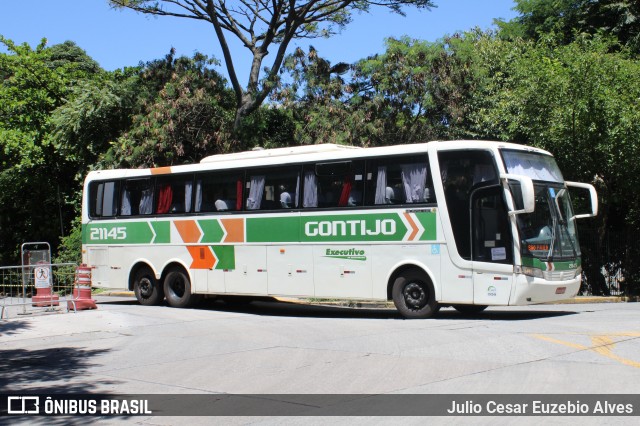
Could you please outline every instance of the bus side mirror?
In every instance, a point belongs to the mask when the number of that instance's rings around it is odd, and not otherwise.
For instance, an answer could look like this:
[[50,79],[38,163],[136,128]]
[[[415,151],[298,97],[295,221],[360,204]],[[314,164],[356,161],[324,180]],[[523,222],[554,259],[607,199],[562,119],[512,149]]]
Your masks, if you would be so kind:
[[[515,215],[534,212],[535,208],[535,193],[532,179],[526,176],[509,174],[500,174],[500,179],[515,181],[519,184],[520,192],[515,194],[511,191],[514,198],[514,202],[516,206],[522,206],[522,208],[518,210],[513,210],[509,212],[509,215]],[[516,197],[521,197],[521,199],[516,199]]]
[[598,200],[596,191],[594,186],[590,184],[566,181],[565,184],[570,188],[574,188],[585,189],[589,191],[590,198],[591,204],[591,213],[584,214],[574,215],[570,220],[594,217],[598,214]]

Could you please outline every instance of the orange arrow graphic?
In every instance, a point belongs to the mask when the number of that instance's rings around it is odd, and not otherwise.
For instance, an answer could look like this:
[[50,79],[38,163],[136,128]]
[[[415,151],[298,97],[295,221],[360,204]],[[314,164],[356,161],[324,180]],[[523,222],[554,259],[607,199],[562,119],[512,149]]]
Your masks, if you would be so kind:
[[209,246],[186,246],[193,260],[190,269],[213,269],[218,260],[213,253]]
[[202,234],[195,220],[180,220],[182,221],[175,220],[174,224],[180,235],[184,243],[198,243],[202,235]]
[[227,234],[223,242],[226,243],[239,243],[245,241],[244,228],[244,219],[220,219],[220,221]]
[[419,232],[419,228],[418,228],[410,214],[405,212],[404,215],[413,230],[408,239],[410,241],[414,239],[418,233]]

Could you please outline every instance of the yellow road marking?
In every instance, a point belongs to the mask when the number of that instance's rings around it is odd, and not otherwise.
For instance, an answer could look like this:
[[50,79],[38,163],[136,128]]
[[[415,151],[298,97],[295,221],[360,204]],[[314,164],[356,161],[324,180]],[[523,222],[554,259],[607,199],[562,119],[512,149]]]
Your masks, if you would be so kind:
[[616,342],[610,337],[640,337],[640,333],[629,332],[631,333],[614,333],[606,335],[595,335],[591,336],[592,346],[588,346],[558,339],[540,334],[534,334],[533,336],[541,340],[562,345],[580,350],[589,350],[603,356],[631,367],[640,368],[640,362],[621,357],[613,352],[613,349],[617,342]]

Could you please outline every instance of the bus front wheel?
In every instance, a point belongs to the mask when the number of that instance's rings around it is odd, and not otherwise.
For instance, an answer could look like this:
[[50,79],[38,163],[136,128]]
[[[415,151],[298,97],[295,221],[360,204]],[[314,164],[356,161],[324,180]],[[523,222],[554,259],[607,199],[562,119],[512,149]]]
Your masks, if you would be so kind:
[[199,295],[192,294],[191,283],[189,277],[182,269],[172,269],[166,276],[164,280],[164,290],[165,296],[169,305],[176,308],[185,308],[195,305],[200,299]]
[[164,297],[162,289],[157,281],[153,272],[148,268],[144,267],[137,271],[134,280],[134,293],[140,304],[148,306],[158,305],[163,301]]
[[410,270],[401,274],[395,281],[392,288],[392,297],[396,307],[403,317],[410,319],[421,319],[428,318],[436,314],[440,307],[435,297],[435,292],[433,286],[423,273],[414,270]]

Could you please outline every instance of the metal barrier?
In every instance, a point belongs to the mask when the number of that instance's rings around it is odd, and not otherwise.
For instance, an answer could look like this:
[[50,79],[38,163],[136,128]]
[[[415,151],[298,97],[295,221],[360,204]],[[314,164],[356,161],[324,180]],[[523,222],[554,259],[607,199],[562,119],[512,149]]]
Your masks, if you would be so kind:
[[[76,303],[73,294],[75,274],[77,263],[61,263],[55,264],[39,262],[33,265],[12,266],[0,267],[0,320],[6,318],[8,314],[8,308],[15,307],[16,315],[27,315],[39,312],[57,311],[63,309],[76,311]],[[46,295],[34,299],[38,291],[36,284],[44,278],[37,274],[42,274],[49,270],[50,276],[51,291]]]

